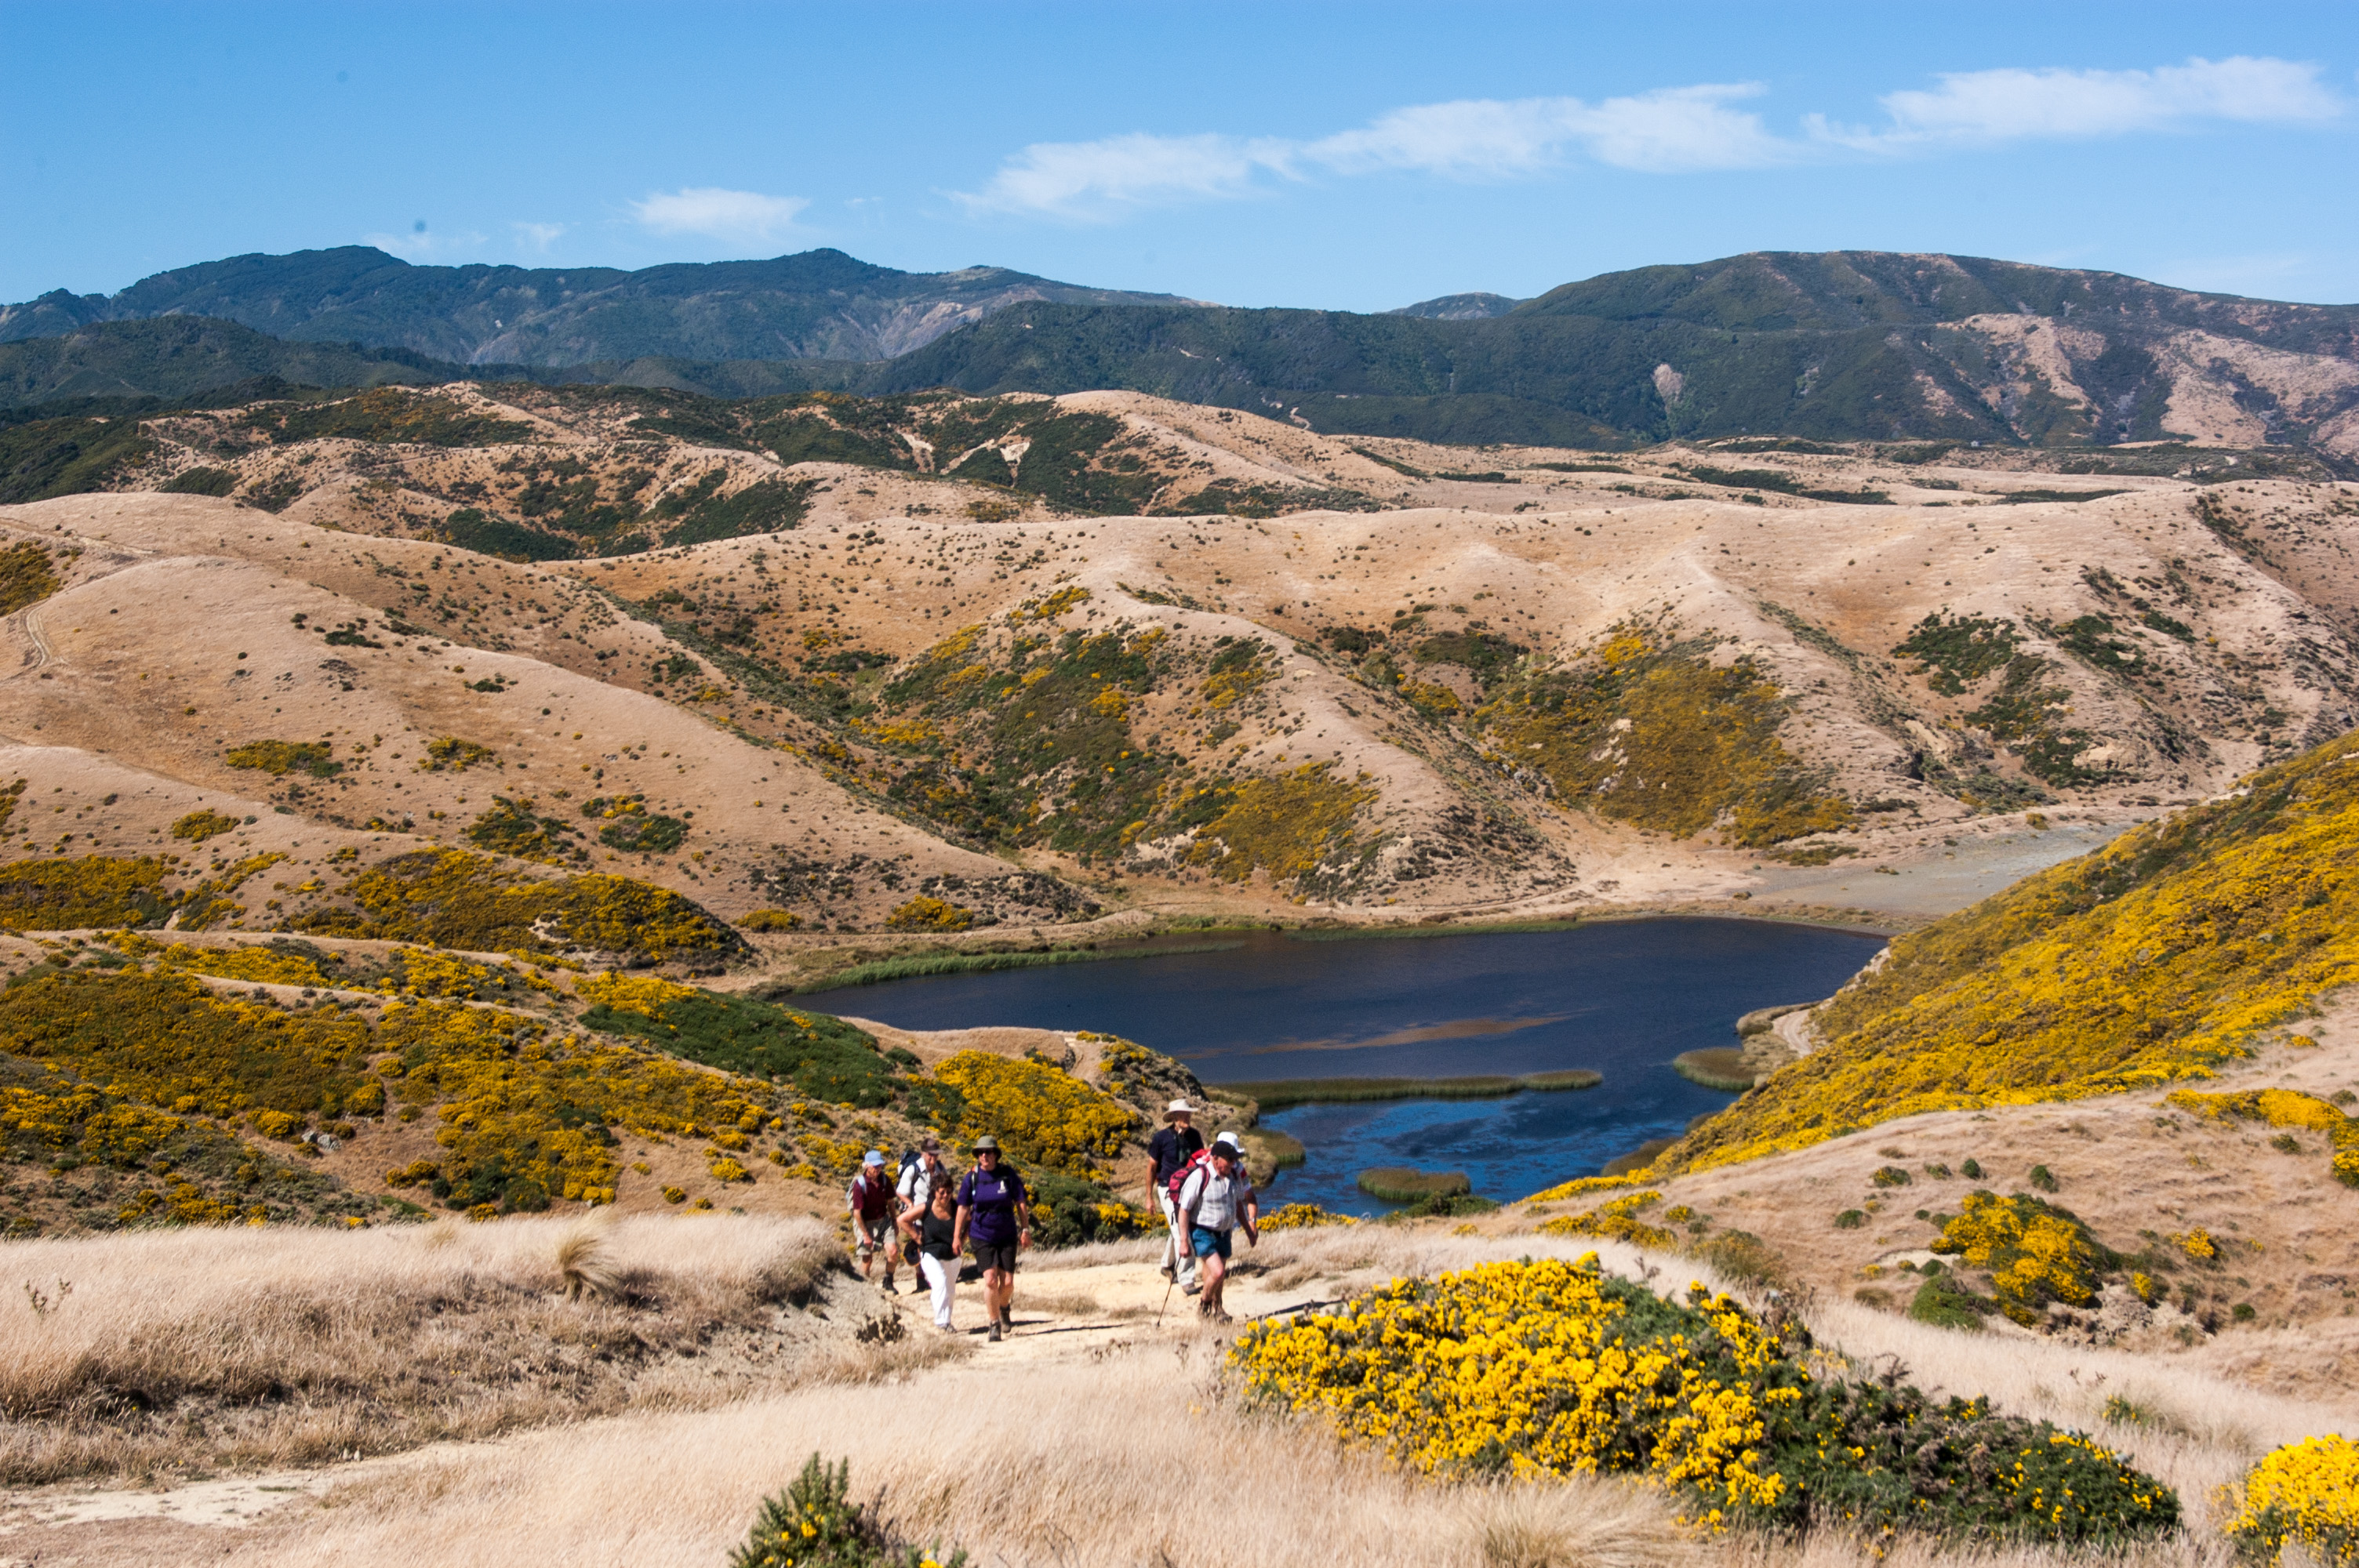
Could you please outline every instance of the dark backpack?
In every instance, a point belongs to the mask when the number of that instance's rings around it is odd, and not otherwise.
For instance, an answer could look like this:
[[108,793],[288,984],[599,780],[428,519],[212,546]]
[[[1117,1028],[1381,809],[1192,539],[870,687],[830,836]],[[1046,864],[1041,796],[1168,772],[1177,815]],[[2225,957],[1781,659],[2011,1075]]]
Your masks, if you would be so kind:
[[896,1186],[897,1191],[900,1178],[905,1177],[910,1170],[919,1162],[921,1157],[919,1151],[913,1147],[905,1150],[900,1158],[897,1173]]

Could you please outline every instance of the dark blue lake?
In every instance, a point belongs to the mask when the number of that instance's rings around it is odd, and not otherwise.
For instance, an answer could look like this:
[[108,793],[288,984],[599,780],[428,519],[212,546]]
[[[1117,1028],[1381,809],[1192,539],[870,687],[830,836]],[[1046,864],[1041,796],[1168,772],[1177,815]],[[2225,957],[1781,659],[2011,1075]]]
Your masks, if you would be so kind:
[[1206,1084],[1313,1076],[1427,1076],[1592,1069],[1604,1075],[1599,1088],[1475,1101],[1416,1100],[1296,1107],[1265,1118],[1307,1145],[1308,1164],[1280,1172],[1266,1201],[1310,1200],[1363,1215],[1384,1208],[1353,1185],[1357,1171],[1380,1164],[1468,1172],[1477,1193],[1504,1201],[1583,1173],[1649,1140],[1669,1136],[1734,1098],[1688,1083],[1669,1065],[1682,1051],[1734,1044],[1734,1021],[1755,1007],[1827,997],[1873,957],[1884,939],[1859,933],[1757,921],[1666,918],[1596,924],[1557,932],[1332,939],[1280,933],[1246,933],[1232,949],[897,981],[829,994],[830,1008],[914,1030],[1010,1025],[1114,1033],[1184,1060]]

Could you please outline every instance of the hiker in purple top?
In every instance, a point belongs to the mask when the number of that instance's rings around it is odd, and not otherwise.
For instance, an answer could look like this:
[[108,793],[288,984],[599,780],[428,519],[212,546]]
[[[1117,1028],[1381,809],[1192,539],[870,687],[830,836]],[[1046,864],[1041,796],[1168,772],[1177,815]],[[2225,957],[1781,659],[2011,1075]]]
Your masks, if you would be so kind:
[[977,1166],[962,1179],[957,1189],[956,1245],[970,1248],[983,1271],[990,1340],[997,1342],[1012,1325],[1012,1295],[1018,1250],[1030,1242],[1028,1194],[1019,1175],[1002,1165],[997,1140],[986,1135],[977,1139],[972,1149]]

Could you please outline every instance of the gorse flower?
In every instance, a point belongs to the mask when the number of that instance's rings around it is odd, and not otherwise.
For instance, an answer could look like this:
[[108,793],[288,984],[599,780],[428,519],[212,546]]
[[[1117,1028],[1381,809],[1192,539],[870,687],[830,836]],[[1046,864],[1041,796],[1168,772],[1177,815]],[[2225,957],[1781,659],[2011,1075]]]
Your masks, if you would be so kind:
[[2298,1545],[2316,1563],[2337,1566],[2359,1562],[2359,1446],[2339,1434],[2314,1436],[2274,1451],[2256,1465],[2228,1501],[2235,1507],[2225,1530],[2245,1556],[2274,1563],[2288,1544]]
[[2013,1321],[2029,1327],[2042,1324],[2049,1302],[2085,1307],[2095,1301],[2099,1279],[2115,1266],[2115,1260],[2072,1214],[2024,1194],[2003,1198],[1986,1191],[1967,1194],[1961,1215],[1948,1221],[1931,1250],[1959,1257],[1968,1265],[1989,1271],[2000,1309]]
[[962,1568],[967,1557],[962,1550],[940,1557],[938,1548],[923,1550],[897,1543],[877,1518],[875,1506],[855,1503],[849,1498],[848,1460],[831,1467],[813,1453],[797,1478],[783,1491],[766,1498],[746,1539],[731,1555],[728,1568]]
[[1285,1205],[1259,1218],[1259,1228],[1265,1232],[1357,1225],[1360,1221],[1355,1217],[1330,1212],[1316,1203],[1301,1202]]
[[1692,1286],[1682,1304],[1602,1272],[1593,1255],[1573,1263],[1552,1260],[1492,1263],[1428,1281],[1398,1280],[1328,1314],[1259,1324],[1239,1339],[1229,1359],[1257,1400],[1327,1420],[1344,1441],[1370,1444],[1426,1473],[1534,1477],[1587,1472],[1640,1474],[1686,1492],[1704,1523],[1799,1527],[1820,1516],[1863,1525],[2071,1541],[2115,1540],[2169,1530],[2179,1518],[2175,1493],[2078,1434],[1993,1412],[1983,1400],[1934,1401],[1916,1389],[1814,1372],[1772,1331],[1730,1298]]

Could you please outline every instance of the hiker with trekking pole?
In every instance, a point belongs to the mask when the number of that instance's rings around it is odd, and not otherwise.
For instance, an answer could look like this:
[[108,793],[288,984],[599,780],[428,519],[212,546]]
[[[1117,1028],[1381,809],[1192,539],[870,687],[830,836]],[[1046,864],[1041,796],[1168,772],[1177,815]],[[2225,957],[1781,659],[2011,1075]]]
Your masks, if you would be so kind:
[[1257,1198],[1245,1168],[1245,1154],[1235,1133],[1223,1131],[1183,1180],[1178,1194],[1179,1223],[1185,1224],[1193,1252],[1202,1271],[1202,1287],[1198,1311],[1206,1321],[1223,1325],[1232,1321],[1222,1303],[1234,1230],[1242,1226],[1251,1246],[1257,1246]]
[[956,1191],[955,1244],[970,1248],[983,1273],[990,1340],[997,1343],[1012,1326],[1012,1299],[1018,1251],[1030,1243],[1029,1195],[1020,1175],[1003,1165],[996,1139],[984,1135],[971,1148],[977,1165],[962,1179]]
[[1182,1285],[1187,1295],[1199,1293],[1198,1271],[1188,1231],[1180,1224],[1176,1179],[1204,1150],[1203,1135],[1192,1127],[1192,1108],[1184,1098],[1171,1102],[1164,1114],[1165,1126],[1155,1133],[1147,1144],[1147,1181],[1150,1207],[1158,1208],[1166,1220],[1168,1236],[1159,1271],[1167,1278]]

